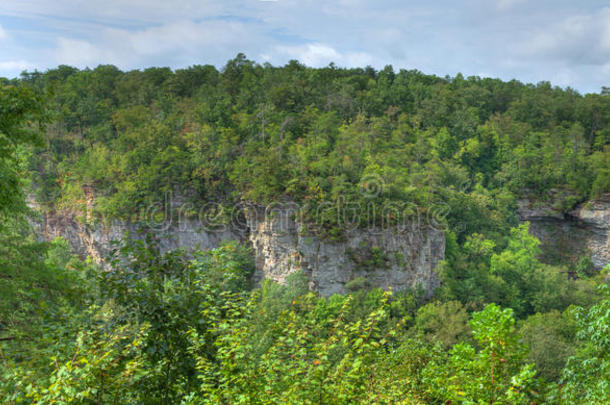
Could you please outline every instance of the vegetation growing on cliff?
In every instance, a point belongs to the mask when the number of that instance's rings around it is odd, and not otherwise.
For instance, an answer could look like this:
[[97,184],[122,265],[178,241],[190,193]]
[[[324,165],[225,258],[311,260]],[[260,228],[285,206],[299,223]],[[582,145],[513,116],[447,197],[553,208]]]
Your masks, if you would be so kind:
[[[293,62],[282,68],[257,65],[240,55],[219,72],[209,65],[174,71],[158,68],[123,73],[110,65],[82,71],[63,66],[43,74],[31,73],[0,86],[0,168],[0,397],[4,403],[533,403],[604,403],[609,401],[608,286],[602,275],[580,270],[568,278],[568,263],[553,267],[539,261],[538,241],[528,233],[527,225],[516,226],[515,199],[526,194],[542,199],[551,188],[568,190],[565,205],[609,191],[610,99],[606,93],[582,96],[570,90],[477,78],[440,78],[413,71],[326,68],[313,70]],[[161,253],[152,236],[142,241],[126,240],[115,250],[110,273],[70,255],[66,241],[38,243],[27,226],[23,186],[48,206],[81,206],[86,199],[82,186],[93,186],[98,216],[129,217],[163,198],[163,193],[178,191],[198,201],[267,203],[282,198],[314,204],[338,201],[376,206],[405,201],[409,209],[441,203],[447,208],[447,259],[439,269],[442,285],[429,301],[415,291],[392,294],[355,282],[349,295],[322,298],[308,291],[303,275],[292,275],[284,287],[268,281],[258,288],[249,284],[254,265],[248,248],[235,244],[188,256],[180,251]],[[329,237],[340,233],[341,222],[332,216],[322,221]],[[383,265],[383,259],[372,248],[366,266]]]

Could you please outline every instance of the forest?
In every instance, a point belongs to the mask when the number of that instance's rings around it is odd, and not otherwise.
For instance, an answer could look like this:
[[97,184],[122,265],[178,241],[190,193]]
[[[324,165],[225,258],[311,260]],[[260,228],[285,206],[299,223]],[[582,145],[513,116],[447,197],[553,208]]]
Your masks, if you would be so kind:
[[[0,396],[2,403],[167,404],[599,404],[610,402],[610,266],[597,270],[586,254],[543,259],[540,242],[518,218],[518,200],[550,204],[561,213],[610,193],[610,88],[585,96],[572,89],[478,77],[440,77],[413,70],[326,67],[313,69],[293,60],[284,66],[261,65],[239,54],[220,69],[208,64],[181,69],[151,68],[124,72],[109,64],[82,70],[64,65],[42,72],[24,72],[19,79],[0,79]],[[161,250],[155,237],[119,240],[107,260],[110,270],[73,253],[64,238],[43,242],[32,229],[30,200],[47,210],[69,209],[83,214],[80,220],[94,223],[119,219],[136,222],[168,193],[186,196],[194,210],[213,202],[220,222],[237,203],[264,205],[291,200],[306,208],[336,203],[380,207],[401,202],[407,216],[443,205],[441,218],[446,239],[445,258],[436,270],[440,284],[431,297],[419,290],[389,291],[356,284],[348,294],[323,297],[309,289],[305,274],[293,273],[283,285],[270,280],[252,283],[255,265],[250,246],[231,241],[210,251]],[[304,210],[302,216],[323,240],[336,241],[344,238],[344,222],[330,211]],[[87,189],[96,191],[95,210],[89,212]],[[375,178],[375,192],[367,191]]]

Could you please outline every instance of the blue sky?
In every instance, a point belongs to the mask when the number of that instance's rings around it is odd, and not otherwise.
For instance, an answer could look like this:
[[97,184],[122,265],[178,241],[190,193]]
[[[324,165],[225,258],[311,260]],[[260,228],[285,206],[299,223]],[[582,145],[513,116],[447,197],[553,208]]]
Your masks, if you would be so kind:
[[260,63],[283,64],[293,58],[311,66],[325,66],[332,62],[341,66],[372,66],[379,68],[391,63],[395,69],[415,69],[443,76],[457,73],[534,82],[545,80],[562,87],[569,86],[583,92],[599,92],[602,86],[610,86],[610,3],[606,0],[540,0],[388,1],[342,0],[237,0],[233,1],[179,0],[3,0],[0,4],[0,76],[15,77],[23,70],[44,70],[64,63],[82,68],[111,63],[125,70],[156,66],[184,67],[195,64],[213,64],[220,67],[239,52]]

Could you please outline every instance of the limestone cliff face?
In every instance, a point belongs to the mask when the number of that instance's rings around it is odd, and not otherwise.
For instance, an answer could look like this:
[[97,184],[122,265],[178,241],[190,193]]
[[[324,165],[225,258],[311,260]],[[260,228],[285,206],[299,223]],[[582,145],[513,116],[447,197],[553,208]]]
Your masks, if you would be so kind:
[[435,268],[440,261],[444,259],[445,245],[444,232],[424,225],[418,226],[412,224],[405,229],[392,228],[384,229],[354,229],[347,232],[342,241],[326,241],[306,231],[306,227],[294,219],[291,211],[274,211],[270,213],[260,209],[250,209],[245,212],[249,227],[249,237],[254,249],[257,270],[255,274],[256,279],[270,278],[282,283],[288,275],[297,271],[303,271],[308,277],[311,289],[318,291],[324,296],[346,292],[357,283],[373,287],[392,288],[396,291],[420,287],[430,294],[438,284]]
[[187,250],[206,250],[219,247],[223,241],[232,240],[245,240],[245,233],[230,229],[210,230],[201,225],[200,221],[191,218],[181,219],[179,223],[167,222],[158,226],[150,226],[144,227],[124,221],[115,220],[109,223],[100,223],[92,224],[79,221],[74,213],[69,211],[62,212],[42,212],[40,220],[34,221],[34,225],[40,235],[48,241],[60,236],[67,239],[73,251],[83,258],[89,256],[99,264],[103,264],[113,248],[111,242],[122,240],[127,231],[132,237],[141,238],[147,233],[151,233],[158,241],[160,250],[163,252],[179,248],[183,248]]
[[[205,250],[218,247],[225,240],[236,240],[252,243],[257,268],[255,279],[260,282],[264,278],[271,278],[283,284],[289,274],[302,270],[309,279],[310,288],[326,296],[336,293],[343,293],[356,284],[374,287],[392,288],[396,291],[419,287],[430,294],[439,283],[434,269],[444,257],[445,243],[444,232],[425,226],[413,226],[400,230],[396,228],[363,230],[357,229],[347,232],[342,241],[325,241],[314,235],[306,233],[303,226],[290,217],[290,211],[275,211],[271,214],[260,208],[251,207],[243,211],[247,227],[234,225],[211,231],[196,219],[183,218],[175,223],[170,222],[147,230],[157,237],[162,252],[177,248]],[[113,247],[111,241],[121,239],[127,230],[135,237],[142,237],[142,229],[135,225],[121,221],[114,221],[109,224],[88,224],[86,218],[79,221],[73,212],[41,212],[41,219],[34,222],[40,235],[48,240],[61,236],[67,239],[75,252],[82,257],[89,256],[102,265]]]
[[122,240],[127,232],[134,238],[142,238],[147,233],[152,234],[158,241],[160,250],[164,252],[180,248],[188,250],[207,250],[219,247],[223,241],[232,240],[245,240],[245,232],[225,227],[210,229],[206,227],[197,218],[172,214],[180,211],[180,207],[188,206],[185,198],[181,196],[174,196],[161,205],[160,212],[156,212],[162,214],[164,219],[157,222],[153,221],[147,221],[143,224],[137,224],[126,221],[114,220],[107,222],[94,221],[91,215],[95,207],[95,192],[92,187],[86,186],[82,188],[86,198],[85,203],[85,214],[80,214],[72,210],[44,210],[31,195],[28,199],[28,205],[40,215],[31,221],[34,228],[43,240],[51,240],[60,236],[66,239],[74,252],[83,258],[90,257],[97,263],[103,265],[114,247],[111,242]]
[[602,197],[579,205],[568,213],[563,213],[547,204],[534,204],[527,200],[519,200],[519,212],[520,220],[530,222],[530,232],[541,240],[543,251],[543,258],[550,262],[561,261],[583,255],[589,255],[595,267],[599,269],[610,263],[610,193]]

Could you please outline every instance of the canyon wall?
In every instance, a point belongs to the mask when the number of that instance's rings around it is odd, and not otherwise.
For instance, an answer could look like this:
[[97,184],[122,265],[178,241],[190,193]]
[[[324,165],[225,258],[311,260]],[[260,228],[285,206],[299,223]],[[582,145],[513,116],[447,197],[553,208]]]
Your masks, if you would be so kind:
[[324,296],[343,293],[361,286],[391,288],[397,291],[412,288],[422,288],[429,296],[438,284],[435,268],[445,255],[445,235],[443,231],[418,222],[411,222],[400,228],[396,227],[362,229],[358,228],[347,230],[340,240],[322,240],[307,229],[306,225],[295,220],[294,210],[286,209],[268,211],[252,208],[245,212],[249,228],[249,238],[254,249],[257,270],[255,274],[256,279],[270,278],[282,283],[288,275],[300,270],[307,275],[312,290],[318,291]]
[[113,248],[111,241],[121,239],[127,231],[136,238],[149,231],[156,237],[162,251],[178,248],[207,250],[218,247],[224,240],[236,240],[251,244],[256,264],[255,282],[267,278],[283,283],[289,274],[300,271],[307,275],[311,289],[319,292],[324,296],[364,287],[374,287],[391,288],[397,291],[409,288],[422,288],[429,296],[438,284],[435,271],[436,265],[444,258],[445,242],[444,231],[413,222],[400,229],[396,227],[390,228],[355,229],[346,232],[341,240],[328,241],[305,231],[304,224],[297,222],[290,208],[268,211],[260,207],[251,206],[242,211],[243,223],[210,229],[195,218],[182,218],[178,221],[167,221],[154,227],[140,228],[135,224],[116,220],[106,223],[93,223],[69,211],[57,212],[40,210],[40,218],[33,222],[42,238],[49,240],[59,236],[66,238],[73,250],[83,258],[89,256],[102,265]]
[[[162,252],[178,248],[207,250],[220,246],[223,241],[234,240],[251,244],[256,264],[255,280],[259,282],[267,277],[283,284],[290,274],[301,271],[308,277],[310,288],[326,296],[364,287],[392,288],[396,291],[412,288],[422,288],[429,295],[438,284],[435,268],[445,255],[445,231],[415,221],[400,227],[371,227],[367,229],[356,228],[349,230],[339,239],[321,238],[296,219],[295,211],[288,205],[271,210],[260,207],[250,206],[240,211],[241,223],[211,228],[203,225],[197,218],[185,217],[142,228],[135,224],[116,220],[106,223],[93,223],[90,218],[80,218],[72,211],[44,211],[31,200],[30,205],[40,212],[40,217],[32,222],[43,239],[50,240],[59,236],[66,238],[75,252],[84,258],[88,256],[102,265],[113,248],[111,241],[121,239],[126,232],[137,238],[150,231],[157,239]],[[565,263],[586,255],[590,257],[595,268],[600,270],[610,262],[610,193],[598,199],[584,203],[565,213],[549,204],[519,200],[519,220],[530,222],[530,232],[541,240],[544,261],[551,263]],[[88,205],[91,209],[95,199],[89,199]]]
[[61,236],[68,241],[73,251],[82,258],[91,257],[97,264],[104,264],[108,256],[114,247],[110,242],[122,240],[126,233],[135,238],[143,238],[146,233],[152,234],[158,241],[160,250],[164,252],[182,247],[187,250],[207,250],[219,247],[223,241],[232,240],[245,240],[245,234],[231,229],[223,229],[211,231],[202,226],[197,219],[189,218],[182,219],[179,223],[169,223],[158,226],[140,225],[118,220],[113,220],[108,223],[90,223],[79,221],[77,215],[70,211],[60,212],[42,212],[39,219],[32,221],[37,232],[44,240],[50,240]]
[[530,232],[541,240],[544,261],[552,263],[572,261],[581,256],[586,255],[590,257],[595,268],[599,270],[610,263],[610,194],[606,194],[600,198],[580,204],[565,214],[549,204],[539,203],[533,203],[528,200],[519,200],[519,213],[520,221],[530,221]]

